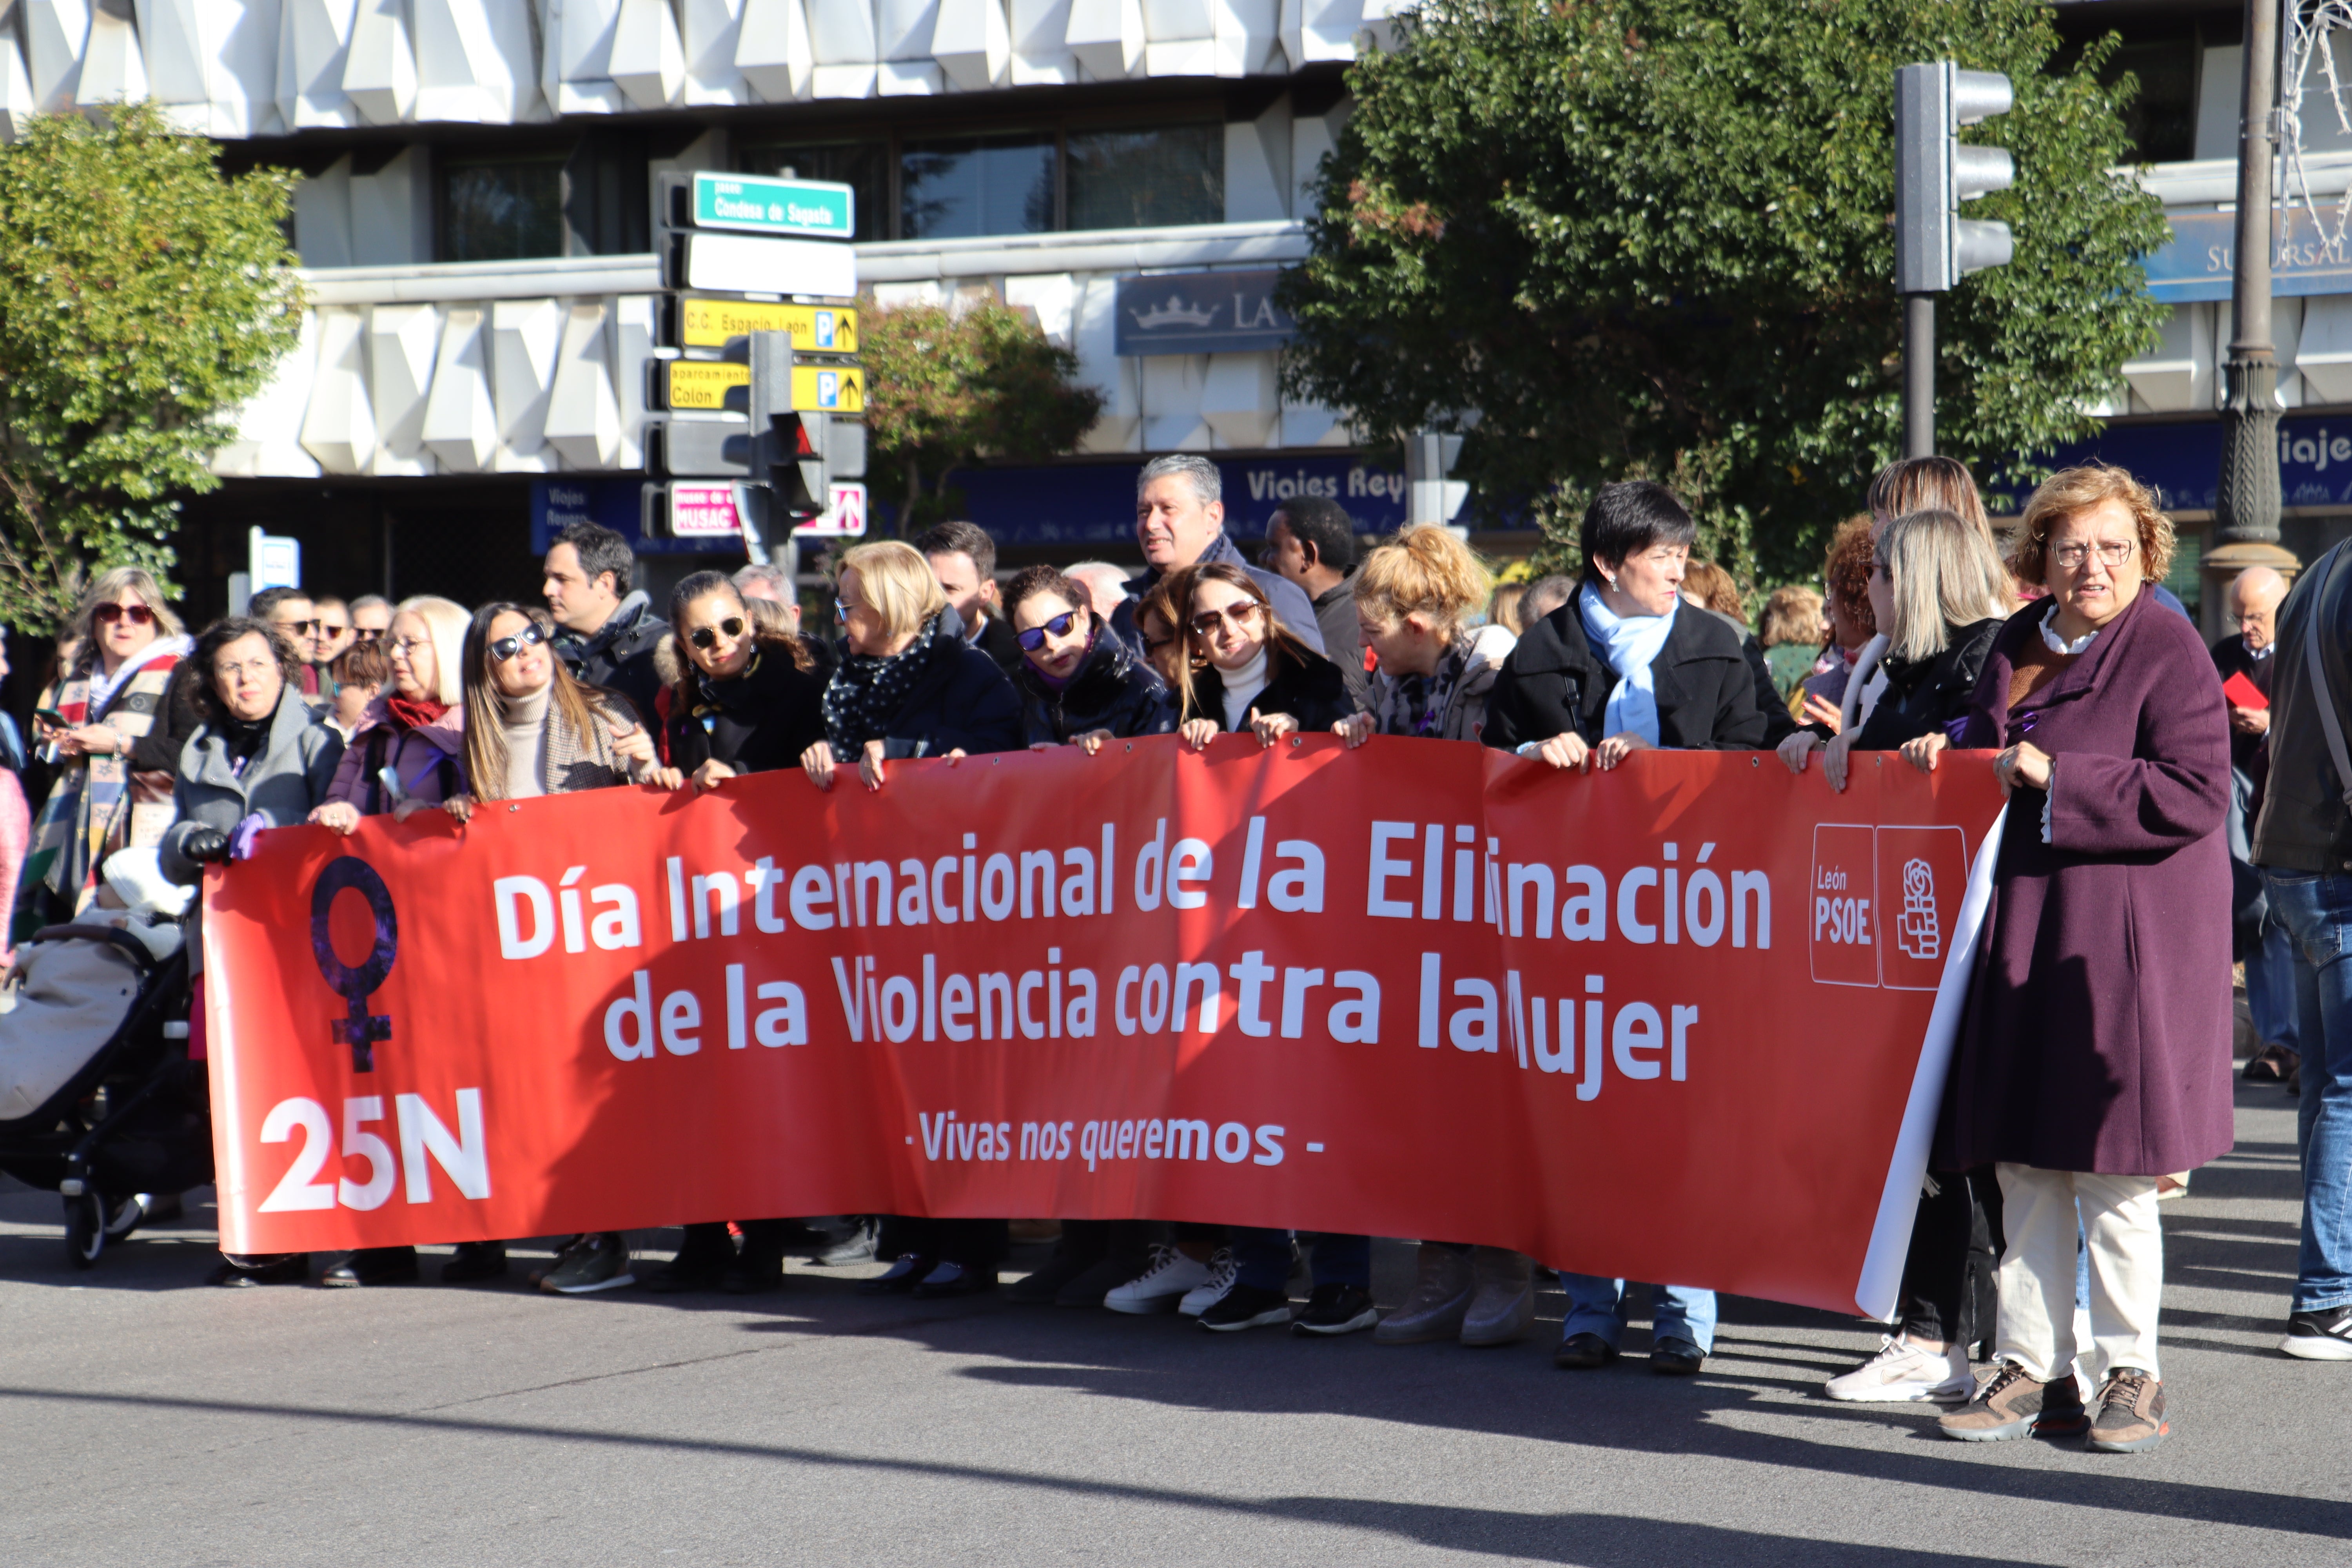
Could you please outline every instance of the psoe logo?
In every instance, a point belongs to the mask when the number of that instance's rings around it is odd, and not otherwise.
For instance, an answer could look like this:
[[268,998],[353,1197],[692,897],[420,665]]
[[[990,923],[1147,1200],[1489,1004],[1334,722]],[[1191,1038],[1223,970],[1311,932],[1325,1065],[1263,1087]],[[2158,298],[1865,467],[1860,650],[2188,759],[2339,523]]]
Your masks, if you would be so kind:
[[1915,858],[1906,861],[1902,871],[1904,904],[1896,923],[1896,942],[1903,953],[1918,960],[1934,960],[1941,954],[1941,926],[1936,901],[1934,871],[1926,859]]

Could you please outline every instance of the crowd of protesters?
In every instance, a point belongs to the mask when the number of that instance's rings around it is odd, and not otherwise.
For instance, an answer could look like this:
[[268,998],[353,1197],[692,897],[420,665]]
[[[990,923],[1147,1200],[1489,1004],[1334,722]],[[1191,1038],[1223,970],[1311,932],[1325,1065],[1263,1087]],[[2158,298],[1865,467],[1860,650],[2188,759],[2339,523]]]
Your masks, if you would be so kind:
[[[100,577],[72,626],[24,767],[38,816],[0,804],[0,857],[21,860],[15,937],[87,906],[110,848],[149,842],[182,884],[247,852],[257,828],[308,821],[347,834],[363,819],[630,784],[698,792],[740,773],[800,768],[818,788],[885,788],[893,763],[1168,735],[1196,750],[1219,734],[1398,737],[1495,747],[1551,769],[1611,770],[1648,748],[1767,752],[1844,790],[1857,752],[1895,752],[1914,768],[1990,767],[2009,794],[1988,919],[1905,1268],[1899,1320],[1875,1355],[1827,1384],[1834,1399],[1941,1402],[1945,1432],[1969,1441],[2082,1431],[2097,1449],[2148,1449],[2168,1431],[2157,1334],[2164,1262],[2155,1204],[2231,1145],[2231,952],[2242,954],[2263,1050],[2248,1074],[2299,1080],[2309,1196],[2289,1352],[2352,1360],[2352,1021],[2336,956],[2352,917],[2352,769],[2335,718],[2352,686],[2352,583],[2329,562],[2298,586],[2256,573],[2231,585],[2238,631],[2209,651],[2163,585],[2172,528],[2145,487],[2105,466],[2065,470],[2036,490],[2004,545],[1964,467],[1937,458],[1893,464],[1830,542],[1821,584],[1772,592],[1752,633],[1738,583],[1692,555],[1698,529],[1671,489],[1640,480],[1603,487],[1584,512],[1572,571],[1499,588],[1455,532],[1416,525],[1370,549],[1332,501],[1285,501],[1254,565],[1226,531],[1217,467],[1174,456],[1144,466],[1137,492],[1138,575],[1097,561],[999,574],[992,537],[968,522],[845,550],[832,564],[831,636],[803,627],[795,583],[772,566],[689,575],[656,607],[620,535],[579,524],[548,550],[541,604],[322,598],[273,589],[190,640],[152,577],[131,569]],[[1541,1259],[1447,1237],[1420,1237],[1411,1291],[1385,1316],[1372,1303],[1370,1238],[1234,1226],[1065,1220],[1050,1258],[1009,1287],[1013,1301],[1192,1316],[1202,1327],[1496,1346],[1532,1331]],[[791,1256],[883,1264],[859,1289],[940,1299],[997,1289],[1007,1221],[768,1216],[690,1224],[673,1258],[643,1267],[619,1233],[574,1237],[532,1282],[554,1293],[774,1289]],[[1706,1289],[1568,1274],[1559,1366],[1591,1372],[1616,1361],[1639,1294],[1651,1294],[1653,1370],[1688,1376],[1713,1352],[1717,1303]],[[415,1250],[384,1247],[332,1262],[324,1282],[365,1288],[418,1279]],[[307,1257],[234,1258],[214,1278],[237,1287],[309,1279]],[[451,1283],[504,1277],[505,1246],[473,1242],[441,1265]],[[1303,1248],[1311,1288],[1296,1307],[1287,1284]]]

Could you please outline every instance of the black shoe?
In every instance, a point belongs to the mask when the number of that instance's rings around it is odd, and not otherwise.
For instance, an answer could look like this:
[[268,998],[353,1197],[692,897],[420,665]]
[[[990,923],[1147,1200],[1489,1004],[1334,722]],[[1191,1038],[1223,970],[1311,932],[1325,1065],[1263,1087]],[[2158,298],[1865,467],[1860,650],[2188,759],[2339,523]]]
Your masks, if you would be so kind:
[[1198,1320],[1204,1330],[1220,1332],[1235,1331],[1255,1327],[1283,1324],[1292,1321],[1292,1310],[1286,1290],[1266,1289],[1236,1282],[1220,1300],[1202,1312]]
[[1302,1335],[1339,1336],[1374,1327],[1380,1319],[1369,1290],[1352,1284],[1328,1283],[1313,1288],[1307,1305],[1292,1321],[1292,1332]]
[[325,1271],[320,1281],[323,1286],[348,1288],[415,1282],[420,1277],[417,1255],[413,1247],[357,1249],[344,1260]]
[[797,1256],[814,1258],[830,1251],[842,1238],[833,1233],[812,1226],[801,1219],[785,1219],[762,1227],[762,1238],[787,1257]]
[[1143,1261],[1114,1256],[1097,1261],[1067,1281],[1053,1298],[1057,1307],[1102,1309],[1105,1297],[1113,1289],[1139,1277],[1149,1265]]
[[723,1224],[706,1226],[701,1225],[688,1226],[683,1244],[670,1261],[646,1277],[644,1283],[655,1293],[677,1293],[719,1289],[726,1272],[735,1263],[736,1251]]
[[298,1285],[309,1282],[309,1254],[247,1256],[241,1262],[225,1255],[222,1262],[207,1275],[207,1283],[226,1288],[248,1288],[276,1285]]
[[913,1288],[912,1294],[918,1300],[934,1300],[972,1295],[993,1290],[999,1282],[995,1268],[941,1261]]
[[440,1277],[444,1284],[467,1284],[504,1277],[508,1268],[506,1247],[503,1241],[459,1243],[442,1268]]
[[871,1296],[910,1293],[938,1266],[935,1259],[918,1254],[902,1254],[883,1274],[861,1282],[857,1287],[858,1294]]
[[2318,1310],[2294,1312],[2289,1319],[2287,1332],[2279,1348],[2286,1354],[2304,1360],[2352,1361],[2352,1303]]
[[1569,1335],[1556,1350],[1553,1357],[1556,1367],[1568,1370],[1593,1370],[1604,1367],[1618,1358],[1618,1349],[1595,1333],[1586,1331]]
[[1024,1305],[1053,1305],[1063,1289],[1080,1278],[1097,1265],[1093,1262],[1066,1256],[1057,1251],[1045,1264],[1006,1289],[1006,1300]]
[[851,1228],[837,1239],[830,1239],[825,1247],[811,1253],[811,1261],[821,1267],[847,1267],[874,1260],[878,1255],[879,1221],[872,1216],[850,1216]]
[[721,1292],[732,1295],[760,1294],[782,1289],[785,1283],[784,1253],[769,1246],[755,1246],[747,1240],[741,1253],[725,1267],[719,1286]]
[[1695,1374],[1700,1370],[1706,1355],[1695,1343],[1677,1337],[1668,1336],[1657,1342],[1650,1357],[1651,1371],[1664,1375],[1686,1376]]

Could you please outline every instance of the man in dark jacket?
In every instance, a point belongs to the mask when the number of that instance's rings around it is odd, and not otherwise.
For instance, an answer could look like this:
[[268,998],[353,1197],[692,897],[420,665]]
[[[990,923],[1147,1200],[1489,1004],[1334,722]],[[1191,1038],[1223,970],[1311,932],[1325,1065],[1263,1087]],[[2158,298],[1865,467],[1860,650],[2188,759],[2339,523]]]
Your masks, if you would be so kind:
[[1359,560],[1357,538],[1351,519],[1336,502],[1318,494],[1286,500],[1268,521],[1264,563],[1310,597],[1327,656],[1339,665],[1360,710],[1370,707],[1370,680],[1364,668],[1362,634],[1356,612],[1354,574]]
[[633,590],[634,555],[625,540],[616,532],[591,523],[574,523],[558,533],[545,558],[542,591],[559,631],[553,649],[577,680],[618,692],[629,701],[640,721],[657,730],[656,703],[662,685],[654,651],[669,628],[665,619],[652,611],[646,593]]
[[1163,576],[1199,563],[1223,561],[1243,568],[1263,587],[1284,626],[1319,654],[1326,648],[1313,605],[1305,592],[1273,571],[1250,565],[1224,531],[1221,473],[1213,462],[1192,454],[1163,456],[1146,464],[1138,477],[1137,536],[1147,563],[1145,572],[1126,583],[1127,597],[1112,618],[1112,629],[1139,655],[1148,652],[1133,620],[1136,603]]
[[1024,658],[1013,631],[1003,614],[995,571],[997,552],[992,536],[974,523],[959,521],[938,524],[913,542],[928,561],[941,589],[964,627],[964,641],[988,654],[1009,678],[1016,675]]
[[2300,961],[2296,989],[2302,1087],[2298,1109],[2304,1203],[2297,1278],[2282,1351],[2305,1360],[2352,1361],[2352,965],[2333,962],[2315,967],[2308,955],[2338,953],[2352,936],[2352,763],[2345,750],[2352,717],[2352,561],[2340,544],[2306,570],[2279,608],[2268,714],[2269,773],[2252,844],[2252,860],[2264,870],[2270,917],[2284,926]]

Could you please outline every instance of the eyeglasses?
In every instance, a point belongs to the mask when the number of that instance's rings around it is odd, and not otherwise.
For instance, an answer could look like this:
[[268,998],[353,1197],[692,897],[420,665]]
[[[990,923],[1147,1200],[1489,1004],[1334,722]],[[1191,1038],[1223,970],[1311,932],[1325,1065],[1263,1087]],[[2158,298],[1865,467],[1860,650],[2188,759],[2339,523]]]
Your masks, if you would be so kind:
[[502,664],[514,657],[526,646],[537,646],[544,644],[547,639],[545,632],[535,623],[529,626],[520,633],[495,640],[488,645],[488,652],[494,662]]
[[717,624],[717,627],[706,626],[695,628],[689,635],[689,642],[696,649],[708,650],[714,647],[719,636],[723,636],[731,641],[741,636],[745,622],[740,617],[729,617]]
[[100,604],[93,612],[95,623],[102,626],[114,624],[126,618],[131,626],[148,626],[155,621],[154,612],[143,605]]
[[375,642],[385,635],[384,628],[369,628],[362,627],[352,630],[355,639],[362,642]]
[[1018,632],[1015,639],[1023,649],[1033,652],[1044,647],[1049,635],[1057,638],[1067,635],[1081,611],[1072,610],[1052,618],[1037,626]]
[[[2118,568],[2129,562],[2137,553],[2137,544],[2131,542],[2108,541],[2097,543],[2096,552],[2102,563],[2111,569]],[[2060,567],[2069,570],[2078,569],[2085,563],[2093,548],[2085,544],[2071,543],[2053,547],[2051,552],[2052,558]]]
[[320,624],[315,619],[310,620],[287,621],[275,623],[280,629],[292,633],[307,636],[314,634]]
[[1213,608],[1197,613],[1191,619],[1189,624],[1195,634],[1204,637],[1213,635],[1221,623],[1230,622],[1237,631],[1244,630],[1261,615],[1262,606],[1252,601],[1243,600],[1221,609]]
[[338,637],[352,630],[348,626],[321,621],[319,624],[320,634],[331,637]]

